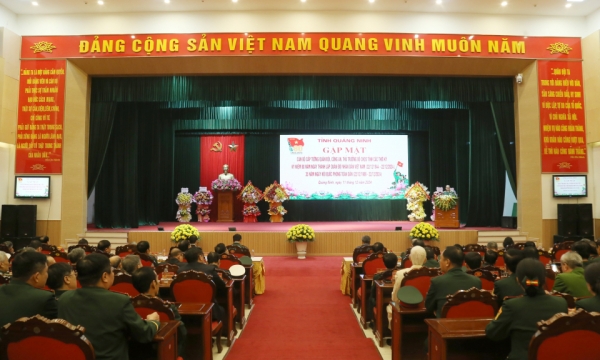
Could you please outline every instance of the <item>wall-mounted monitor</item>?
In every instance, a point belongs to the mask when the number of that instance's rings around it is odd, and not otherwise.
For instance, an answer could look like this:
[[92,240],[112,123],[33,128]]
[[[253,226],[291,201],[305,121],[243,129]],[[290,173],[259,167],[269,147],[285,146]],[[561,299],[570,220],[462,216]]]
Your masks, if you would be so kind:
[[553,189],[554,197],[587,197],[587,175],[553,175]]
[[15,198],[50,198],[50,176],[15,176]]

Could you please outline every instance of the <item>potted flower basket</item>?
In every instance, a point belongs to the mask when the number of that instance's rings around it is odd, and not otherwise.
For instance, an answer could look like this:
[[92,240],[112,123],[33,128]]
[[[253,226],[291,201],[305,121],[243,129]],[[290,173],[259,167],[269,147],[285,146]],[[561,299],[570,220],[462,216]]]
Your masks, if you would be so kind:
[[419,239],[424,241],[425,245],[432,246],[436,246],[435,242],[439,242],[439,233],[436,228],[432,225],[428,223],[422,222],[413,227],[410,232],[409,235],[411,239]]
[[257,222],[257,217],[261,215],[259,208],[255,205],[263,198],[263,193],[257,188],[253,185],[251,181],[248,181],[247,185],[243,188],[240,194],[238,195],[238,199],[240,199],[244,202],[243,213],[243,222],[250,223]]
[[200,235],[198,230],[194,226],[187,224],[183,224],[176,227],[172,232],[170,237],[172,242],[178,243],[182,241],[186,240],[194,234],[200,241]]
[[303,224],[299,224],[294,226],[287,232],[286,236],[288,241],[295,243],[297,251],[297,255],[298,259],[305,259],[306,257],[307,243],[315,240],[315,234],[313,229],[309,225]]

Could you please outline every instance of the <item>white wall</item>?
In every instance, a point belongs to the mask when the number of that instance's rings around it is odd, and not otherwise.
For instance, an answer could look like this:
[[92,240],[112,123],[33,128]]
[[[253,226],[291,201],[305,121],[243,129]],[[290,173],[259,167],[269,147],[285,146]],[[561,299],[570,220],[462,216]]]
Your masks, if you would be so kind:
[[600,8],[594,12],[586,17],[586,26],[585,33],[581,37],[585,37],[600,29]]
[[9,29],[13,31],[17,31],[18,26],[17,25],[17,15],[2,5],[0,5],[0,27],[4,27]]
[[35,15],[18,15],[18,34],[23,35],[54,35],[154,33],[245,32],[387,32],[410,33],[479,34],[538,36],[582,36],[586,30],[586,20],[582,17],[519,16],[513,15],[414,13],[386,12],[342,12],[324,11],[312,12],[290,11],[266,11],[250,12],[187,12],[100,14]]

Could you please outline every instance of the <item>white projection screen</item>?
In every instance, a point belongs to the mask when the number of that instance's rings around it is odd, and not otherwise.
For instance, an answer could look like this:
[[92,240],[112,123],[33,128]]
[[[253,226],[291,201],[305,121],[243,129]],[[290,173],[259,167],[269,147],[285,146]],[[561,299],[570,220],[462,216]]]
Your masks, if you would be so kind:
[[288,190],[291,200],[322,200],[403,199],[405,190],[409,185],[408,135],[280,135],[280,182]]

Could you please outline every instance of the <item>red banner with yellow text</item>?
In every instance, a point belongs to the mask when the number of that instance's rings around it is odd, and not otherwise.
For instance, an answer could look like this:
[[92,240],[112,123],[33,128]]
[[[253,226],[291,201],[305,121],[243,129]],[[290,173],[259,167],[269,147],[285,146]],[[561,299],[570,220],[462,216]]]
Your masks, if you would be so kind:
[[538,68],[541,129],[541,136],[542,172],[561,173],[575,173],[588,171],[583,87],[582,62],[548,61],[538,61]]
[[349,56],[405,56],[450,57],[516,58],[539,59],[581,59],[581,38],[504,36],[498,35],[407,34],[386,33],[206,33],[202,34],[160,34],[61,36],[23,36],[21,59],[141,57],[215,56]]

